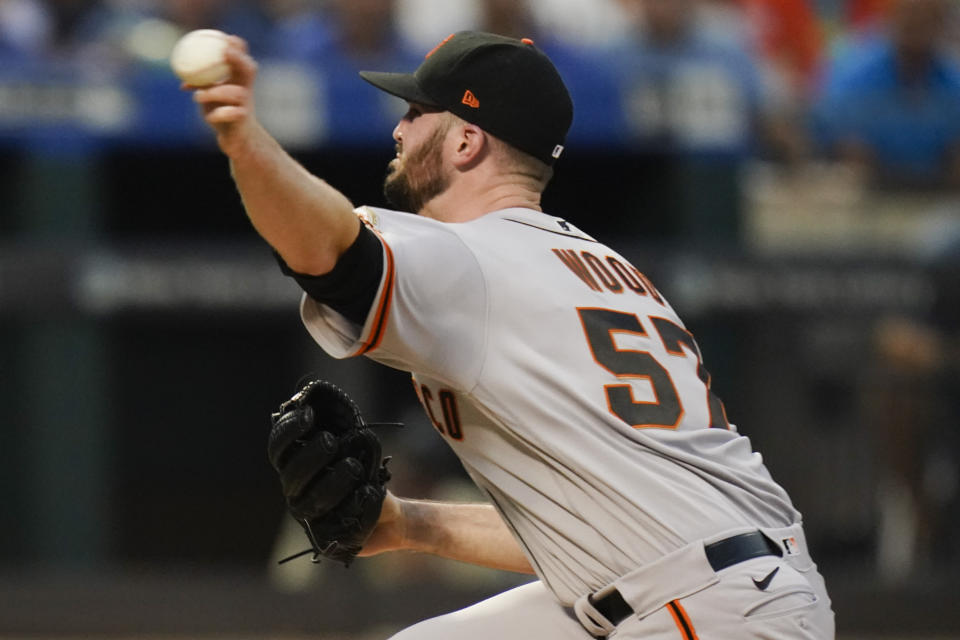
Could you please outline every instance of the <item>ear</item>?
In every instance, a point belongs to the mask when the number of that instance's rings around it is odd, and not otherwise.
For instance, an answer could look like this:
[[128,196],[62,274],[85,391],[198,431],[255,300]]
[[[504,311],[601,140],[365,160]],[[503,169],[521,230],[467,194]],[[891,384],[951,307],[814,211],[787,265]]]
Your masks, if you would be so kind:
[[476,163],[483,155],[488,143],[486,133],[479,127],[471,123],[464,122],[455,128],[451,137],[452,155],[452,163],[459,169],[464,169]]

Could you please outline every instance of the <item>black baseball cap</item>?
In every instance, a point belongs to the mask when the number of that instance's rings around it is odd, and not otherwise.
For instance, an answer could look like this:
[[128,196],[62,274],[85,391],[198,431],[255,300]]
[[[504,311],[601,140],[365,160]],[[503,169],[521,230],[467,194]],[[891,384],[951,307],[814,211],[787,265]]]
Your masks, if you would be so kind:
[[573,116],[572,100],[562,78],[549,58],[528,39],[521,40],[483,32],[463,31],[451,35],[426,55],[424,62],[411,74],[361,71],[361,77],[376,87],[405,100],[448,111],[550,165],[560,156]]

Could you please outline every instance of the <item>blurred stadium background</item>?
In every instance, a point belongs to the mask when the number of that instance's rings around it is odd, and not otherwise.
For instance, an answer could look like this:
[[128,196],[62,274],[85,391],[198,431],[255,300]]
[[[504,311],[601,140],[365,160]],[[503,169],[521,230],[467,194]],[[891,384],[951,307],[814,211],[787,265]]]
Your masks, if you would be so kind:
[[269,413],[308,369],[342,383],[375,420],[404,420],[409,428],[388,439],[398,494],[476,499],[461,469],[419,410],[406,375],[359,362],[333,363],[310,342],[297,317],[297,294],[246,222],[225,161],[165,62],[174,41],[189,28],[216,27],[245,36],[261,63],[257,109],[266,125],[304,164],[361,203],[383,204],[379,186],[393,147],[389,135],[402,107],[356,79],[356,69],[411,69],[440,38],[463,27],[531,37],[554,58],[574,93],[577,119],[544,206],[613,245],[653,278],[697,335],[732,420],[750,437],[804,514],[813,551],[831,587],[841,638],[960,638],[958,475],[960,218],[960,2],[938,0],[0,0],[0,637],[88,637],[379,638],[420,619],[474,602],[525,579],[409,555],[362,561],[351,567],[274,562],[302,542],[289,527],[264,449]]

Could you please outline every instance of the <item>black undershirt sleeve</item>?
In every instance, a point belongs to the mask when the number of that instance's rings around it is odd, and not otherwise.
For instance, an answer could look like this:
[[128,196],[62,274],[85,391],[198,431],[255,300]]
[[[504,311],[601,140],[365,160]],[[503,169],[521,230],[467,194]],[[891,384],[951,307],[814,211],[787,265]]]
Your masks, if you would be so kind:
[[350,320],[360,325],[364,324],[379,287],[384,268],[383,247],[378,237],[365,225],[361,224],[360,232],[354,242],[339,259],[334,268],[326,274],[318,276],[301,274],[291,270],[279,254],[274,252],[283,273],[293,278],[311,298],[332,308]]

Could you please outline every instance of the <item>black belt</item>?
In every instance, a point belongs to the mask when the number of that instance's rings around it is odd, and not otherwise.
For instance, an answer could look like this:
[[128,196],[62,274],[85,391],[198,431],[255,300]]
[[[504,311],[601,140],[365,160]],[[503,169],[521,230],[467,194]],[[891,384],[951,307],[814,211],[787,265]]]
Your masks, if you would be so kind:
[[[769,555],[782,556],[783,552],[775,543],[758,531],[733,536],[710,544],[705,545],[706,557],[714,571],[718,571],[749,559]],[[612,625],[617,626],[625,619],[634,614],[632,607],[625,601],[619,591],[614,588],[610,593],[600,598],[589,597],[588,599],[595,609],[605,617]]]

